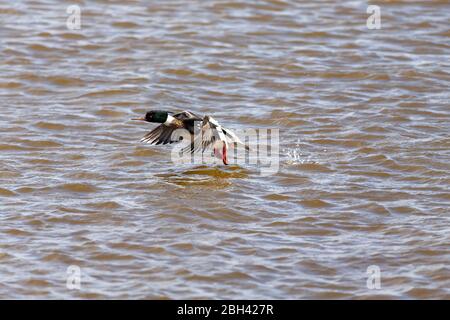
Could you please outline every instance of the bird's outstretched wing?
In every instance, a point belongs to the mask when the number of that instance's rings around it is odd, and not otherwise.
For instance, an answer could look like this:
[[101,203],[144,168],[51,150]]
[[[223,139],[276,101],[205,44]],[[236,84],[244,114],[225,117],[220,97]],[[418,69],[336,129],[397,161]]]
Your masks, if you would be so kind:
[[161,124],[151,131],[144,136],[141,140],[141,142],[142,142],[159,145],[160,144],[166,144],[176,142],[171,139],[172,134],[174,130],[178,129],[178,127],[171,125],[168,126],[164,124]]
[[173,117],[180,120],[189,120],[202,121],[202,118],[191,112],[186,110],[183,111],[175,114],[174,113]]
[[220,141],[224,144],[227,149],[230,144],[238,145],[236,144],[244,145],[240,139],[230,130],[222,127],[216,120],[209,116],[204,116],[201,127],[201,131],[194,139],[190,145],[182,149],[182,152],[185,153],[203,152],[207,149],[216,144],[216,142]]
[[171,116],[176,119],[173,123],[167,124],[162,124],[158,126],[154,129],[145,135],[140,141],[143,142],[157,145],[162,144],[174,143],[179,141],[179,137],[172,137],[173,132],[178,129],[184,128],[188,130],[193,133],[194,129],[195,121],[201,121],[202,119],[193,113],[189,111],[182,111]]

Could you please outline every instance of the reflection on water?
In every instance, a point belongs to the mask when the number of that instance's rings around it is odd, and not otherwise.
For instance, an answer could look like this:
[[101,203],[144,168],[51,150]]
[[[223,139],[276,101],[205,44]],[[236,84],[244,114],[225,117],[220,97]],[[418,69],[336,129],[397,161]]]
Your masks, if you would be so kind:
[[[449,18],[448,1],[380,1],[382,29],[367,30],[367,1],[349,1],[207,1],[81,1],[82,20],[80,31],[66,28],[68,4],[49,0],[0,3],[0,136],[0,298],[374,298],[449,298],[449,169]],[[199,114],[211,114],[229,128],[280,128],[280,168],[276,175],[262,177],[254,166],[216,166],[174,165],[170,160],[170,148],[140,144],[139,139],[152,127],[127,120],[150,109],[163,109],[170,106],[174,111],[188,109]],[[67,268],[72,265],[81,267],[81,290],[66,288]],[[374,265],[381,269],[381,290],[367,289],[367,267]]]
[[164,181],[168,183],[172,183],[179,186],[190,187],[200,186],[209,189],[214,189],[223,188],[228,186],[232,186],[233,182],[232,179],[244,179],[249,177],[247,170],[238,166],[217,167],[203,166],[198,166],[191,169],[177,172],[181,170],[169,170],[169,172],[154,175],[155,177],[159,177]]

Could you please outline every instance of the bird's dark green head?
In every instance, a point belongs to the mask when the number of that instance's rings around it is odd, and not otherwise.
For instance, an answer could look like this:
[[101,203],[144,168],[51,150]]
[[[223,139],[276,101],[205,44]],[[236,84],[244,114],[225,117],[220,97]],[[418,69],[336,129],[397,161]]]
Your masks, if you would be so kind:
[[149,122],[158,123],[165,123],[169,116],[169,113],[173,113],[172,112],[160,110],[153,110],[148,112],[147,112],[144,117],[138,118],[134,118],[130,120],[136,120]]
[[157,110],[154,110],[147,112],[144,118],[145,121],[150,122],[159,123],[163,123],[167,120],[168,116],[168,112],[167,111]]

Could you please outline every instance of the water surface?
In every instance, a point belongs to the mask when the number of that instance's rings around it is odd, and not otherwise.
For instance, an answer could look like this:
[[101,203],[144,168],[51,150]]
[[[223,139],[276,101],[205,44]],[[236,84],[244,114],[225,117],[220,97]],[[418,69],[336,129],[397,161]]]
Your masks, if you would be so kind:
[[[81,30],[68,30],[66,8],[74,2],[39,0],[0,3],[0,298],[99,298],[103,299],[184,298],[241,298],[245,299],[284,298],[395,298],[450,299],[450,223],[449,36],[450,7],[447,1],[381,1],[382,29],[367,30],[367,1],[199,1],[74,1],[81,7]],[[175,166],[170,160],[170,149],[139,144],[139,139],[154,126],[128,121],[150,109],[167,108],[212,115],[229,128],[280,128],[280,166],[278,174],[263,178],[253,166]],[[66,288],[67,269],[71,264],[81,267],[81,291]],[[381,269],[381,290],[368,290],[366,269],[373,264]]]

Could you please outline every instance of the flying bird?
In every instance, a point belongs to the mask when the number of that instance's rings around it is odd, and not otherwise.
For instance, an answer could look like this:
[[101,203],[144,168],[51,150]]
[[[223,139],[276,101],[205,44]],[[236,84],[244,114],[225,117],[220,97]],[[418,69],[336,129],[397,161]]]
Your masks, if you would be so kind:
[[[183,111],[178,113],[162,110],[153,110],[146,113],[144,117],[131,119],[161,124],[155,128],[144,136],[140,141],[156,145],[165,144],[170,144],[182,140],[182,138],[173,133],[178,129],[184,129],[188,131],[191,137],[191,144],[181,150],[183,152],[190,153],[199,152],[203,153],[211,147],[213,147],[213,151],[215,156],[222,159],[223,163],[227,166],[228,162],[227,156],[229,148],[236,148],[238,144],[244,146],[248,151],[248,147],[230,130],[223,127],[213,118],[207,115],[201,117],[189,111]],[[195,131],[196,127],[200,129],[200,134],[195,135]]]

